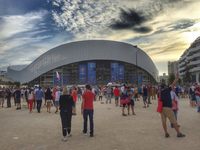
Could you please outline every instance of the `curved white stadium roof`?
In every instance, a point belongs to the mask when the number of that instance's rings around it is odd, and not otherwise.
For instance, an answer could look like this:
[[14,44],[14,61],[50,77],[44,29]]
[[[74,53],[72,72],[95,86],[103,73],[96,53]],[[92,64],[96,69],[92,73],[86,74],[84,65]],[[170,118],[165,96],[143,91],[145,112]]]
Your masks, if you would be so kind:
[[[157,82],[158,76],[158,71],[150,57],[143,51],[135,46],[126,43],[113,41],[101,40],[88,40],[86,41],[80,41],[68,43],[54,48],[50,50],[43,54],[25,68],[19,71],[17,71],[8,67],[8,76],[14,80],[23,83],[29,82],[33,80],[43,74],[51,70],[61,66],[81,61],[94,60],[113,60],[126,62],[137,66],[147,71]],[[136,61],[137,58],[137,63]]]

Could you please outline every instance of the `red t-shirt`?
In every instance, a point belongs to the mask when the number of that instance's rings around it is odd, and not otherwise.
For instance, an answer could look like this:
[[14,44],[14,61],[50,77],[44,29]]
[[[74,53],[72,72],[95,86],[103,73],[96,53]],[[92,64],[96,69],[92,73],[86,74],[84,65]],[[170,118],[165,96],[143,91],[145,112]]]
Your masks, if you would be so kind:
[[71,95],[73,98],[74,102],[78,101],[77,100],[77,91],[75,90],[73,90]]
[[114,96],[120,96],[120,90],[117,88],[115,88],[113,92],[114,92]]
[[85,91],[83,95],[82,96],[84,100],[83,110],[84,109],[92,109],[93,111],[93,105],[94,97],[95,97],[94,93],[93,93],[90,91]]

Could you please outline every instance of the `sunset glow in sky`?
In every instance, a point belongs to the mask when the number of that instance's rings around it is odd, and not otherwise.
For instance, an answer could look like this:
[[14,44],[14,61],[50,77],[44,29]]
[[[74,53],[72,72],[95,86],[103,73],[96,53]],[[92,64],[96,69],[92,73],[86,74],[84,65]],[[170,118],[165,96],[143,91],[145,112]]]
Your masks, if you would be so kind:
[[73,41],[92,39],[117,40],[137,45],[149,55],[157,66],[160,74],[167,72],[167,61],[171,61],[178,60],[181,55],[200,34],[200,0],[0,0],[0,68],[5,68],[9,65],[24,64],[28,64],[45,52],[56,46]]

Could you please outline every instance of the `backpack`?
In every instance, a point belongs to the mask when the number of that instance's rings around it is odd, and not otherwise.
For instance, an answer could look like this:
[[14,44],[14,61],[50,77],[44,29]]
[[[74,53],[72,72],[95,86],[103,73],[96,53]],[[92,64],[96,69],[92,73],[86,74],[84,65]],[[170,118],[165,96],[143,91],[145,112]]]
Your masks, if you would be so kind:
[[170,92],[168,88],[164,88],[166,89],[161,90],[161,99],[162,101],[166,101],[171,100],[171,97]]

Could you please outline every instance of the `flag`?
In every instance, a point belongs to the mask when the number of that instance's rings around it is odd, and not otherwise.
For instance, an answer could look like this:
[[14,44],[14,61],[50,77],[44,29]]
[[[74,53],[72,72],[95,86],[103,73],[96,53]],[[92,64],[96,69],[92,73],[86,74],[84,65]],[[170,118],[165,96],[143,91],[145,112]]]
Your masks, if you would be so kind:
[[60,80],[60,76],[58,72],[56,70],[56,77],[58,80],[59,81]]

